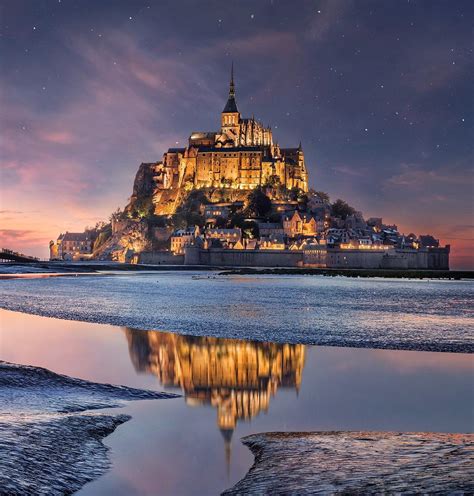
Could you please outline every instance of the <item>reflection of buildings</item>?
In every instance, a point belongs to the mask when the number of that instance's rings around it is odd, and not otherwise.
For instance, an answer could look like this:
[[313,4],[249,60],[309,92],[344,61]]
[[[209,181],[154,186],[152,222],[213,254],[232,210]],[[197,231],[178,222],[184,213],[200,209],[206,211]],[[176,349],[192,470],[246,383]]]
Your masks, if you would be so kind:
[[270,399],[276,392],[279,387],[300,389],[305,355],[305,345],[251,342],[240,340],[205,337],[194,337],[162,332],[125,329],[129,345],[130,356],[136,370],[148,372],[156,375],[164,386],[176,386],[183,390],[187,403],[194,406],[209,404],[217,409],[217,422],[226,442],[226,449],[229,457],[230,440],[237,421],[243,419],[248,420],[262,412],[268,410]]

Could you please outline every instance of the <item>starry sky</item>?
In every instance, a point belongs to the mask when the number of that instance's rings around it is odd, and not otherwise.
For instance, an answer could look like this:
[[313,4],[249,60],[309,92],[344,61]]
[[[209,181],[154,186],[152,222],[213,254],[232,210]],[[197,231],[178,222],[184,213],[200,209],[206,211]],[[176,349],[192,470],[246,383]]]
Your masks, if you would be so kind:
[[168,147],[184,146],[191,131],[217,130],[227,95],[230,66],[234,61],[237,102],[243,117],[254,116],[273,127],[274,137],[282,147],[303,144],[311,187],[328,192],[333,200],[343,198],[367,216],[382,216],[385,222],[397,224],[401,232],[431,233],[452,246],[451,268],[473,268],[473,113],[472,90],[474,86],[472,22],[474,1],[403,0],[225,1],[147,0],[0,0],[0,82],[1,188],[0,223],[1,245],[42,257],[48,257],[48,241],[66,230],[77,231],[108,217],[113,210],[126,204],[139,163],[159,160]]

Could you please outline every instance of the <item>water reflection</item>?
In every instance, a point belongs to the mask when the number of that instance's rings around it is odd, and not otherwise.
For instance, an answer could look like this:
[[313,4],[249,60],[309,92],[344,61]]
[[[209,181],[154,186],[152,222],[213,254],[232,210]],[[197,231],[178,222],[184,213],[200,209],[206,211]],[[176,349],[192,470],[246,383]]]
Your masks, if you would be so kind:
[[125,328],[131,360],[137,372],[153,373],[164,387],[179,387],[185,396],[186,403],[191,406],[212,405],[217,411],[217,424],[224,438],[226,458],[229,464],[231,439],[238,421],[251,419],[263,411],[268,412],[270,400],[276,393],[279,388],[294,388],[298,394],[301,383],[305,357],[305,345],[297,344],[282,344],[207,337],[196,337],[162,332],[139,330]]

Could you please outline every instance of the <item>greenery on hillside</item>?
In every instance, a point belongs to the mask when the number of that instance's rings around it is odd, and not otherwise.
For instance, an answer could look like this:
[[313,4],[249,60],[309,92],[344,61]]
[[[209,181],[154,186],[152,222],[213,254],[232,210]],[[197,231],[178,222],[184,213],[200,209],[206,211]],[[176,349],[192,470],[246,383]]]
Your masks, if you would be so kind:
[[[295,187],[290,190],[285,189],[276,178],[270,177],[265,185],[250,191],[233,189],[227,184],[223,184],[221,188],[183,189],[183,197],[174,215],[154,215],[153,196],[146,196],[135,199],[125,211],[118,210],[113,213],[110,220],[120,221],[128,219],[138,221],[146,221],[150,228],[184,229],[195,226],[204,227],[206,222],[204,212],[207,205],[218,203],[230,203],[229,209],[231,214],[227,217],[218,217],[215,221],[214,226],[220,228],[241,228],[244,236],[248,238],[258,237],[258,222],[281,222],[281,213],[275,209],[274,201],[281,202],[293,202],[296,210],[304,211],[314,211],[314,208],[324,208],[334,217],[344,219],[355,213],[355,209],[339,198],[331,204],[329,194],[311,189],[307,193]],[[94,250],[98,249],[111,235],[111,223],[96,229],[95,237]]]

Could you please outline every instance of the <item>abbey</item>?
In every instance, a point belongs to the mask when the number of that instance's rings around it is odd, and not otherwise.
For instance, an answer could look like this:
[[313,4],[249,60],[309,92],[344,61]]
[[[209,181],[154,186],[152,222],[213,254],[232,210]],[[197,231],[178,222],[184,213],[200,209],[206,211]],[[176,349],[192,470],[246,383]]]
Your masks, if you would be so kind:
[[[240,190],[248,190],[267,184],[280,185],[288,190],[298,188],[306,192],[308,188],[308,180],[302,147],[290,148],[280,148],[278,143],[274,142],[271,128],[264,126],[253,118],[242,118],[237,106],[232,68],[228,99],[221,114],[221,129],[216,132],[193,132],[189,138],[188,146],[184,148],[171,148],[163,155],[163,160],[154,165],[155,203],[162,205],[158,210],[163,210],[164,204],[172,202],[171,190],[203,188],[230,188]],[[157,213],[169,213],[165,210]]]

